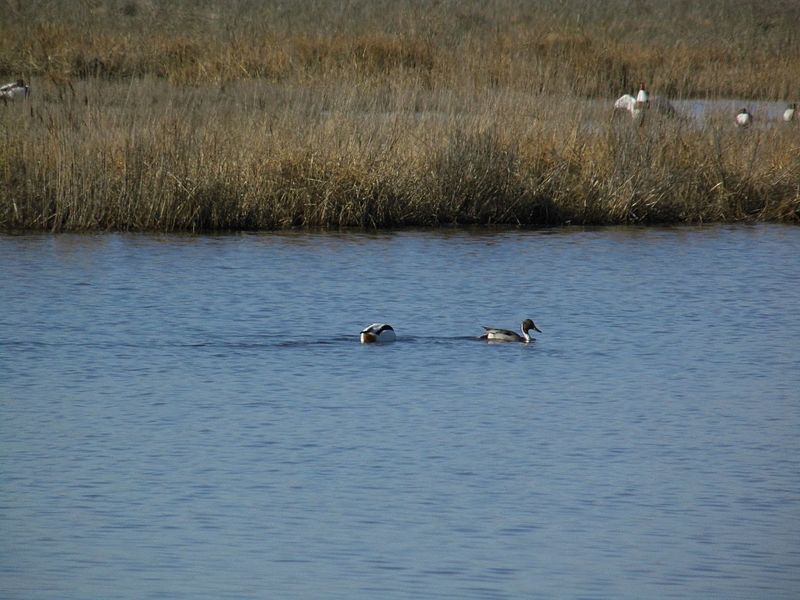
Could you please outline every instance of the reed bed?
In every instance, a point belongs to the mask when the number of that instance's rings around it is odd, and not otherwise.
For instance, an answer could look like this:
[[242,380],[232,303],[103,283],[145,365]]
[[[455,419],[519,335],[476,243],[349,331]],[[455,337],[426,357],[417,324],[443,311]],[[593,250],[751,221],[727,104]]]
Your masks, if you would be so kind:
[[702,7],[680,2],[490,2],[313,2],[289,4],[240,0],[223,11],[210,2],[97,2],[61,2],[7,3],[10,18],[0,28],[0,72],[32,80],[34,92],[28,100],[0,106],[0,227],[7,229],[184,231],[504,224],[522,225],[709,222],[759,219],[797,222],[800,218],[800,132],[796,124],[760,123],[747,131],[734,129],[730,114],[711,115],[704,123],[649,114],[640,125],[627,118],[611,118],[612,99],[644,78],[658,94],[674,96],[787,98],[800,93],[800,64],[785,57],[800,55],[800,9],[790,2],[762,2],[756,15],[749,3],[732,0]]

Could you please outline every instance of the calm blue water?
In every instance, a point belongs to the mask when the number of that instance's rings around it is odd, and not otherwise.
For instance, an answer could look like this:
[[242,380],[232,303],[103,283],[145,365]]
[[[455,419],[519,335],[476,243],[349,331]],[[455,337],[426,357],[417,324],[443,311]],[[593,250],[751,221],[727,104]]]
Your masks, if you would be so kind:
[[[0,236],[0,595],[3,599],[442,598],[798,598],[800,582],[800,227],[756,227],[570,230],[537,232],[256,235],[208,237],[112,235]],[[532,345],[476,342],[482,324],[514,328],[528,316],[544,331]],[[359,345],[357,332],[368,323],[384,320],[394,324],[400,341],[384,347]]]

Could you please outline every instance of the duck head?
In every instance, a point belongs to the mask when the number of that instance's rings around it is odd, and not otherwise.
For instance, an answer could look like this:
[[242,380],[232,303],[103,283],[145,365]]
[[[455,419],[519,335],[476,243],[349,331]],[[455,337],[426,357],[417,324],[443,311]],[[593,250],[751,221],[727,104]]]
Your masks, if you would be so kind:
[[541,331],[535,324],[531,319],[525,319],[522,323],[522,331],[527,334],[531,329],[537,332],[541,333]]

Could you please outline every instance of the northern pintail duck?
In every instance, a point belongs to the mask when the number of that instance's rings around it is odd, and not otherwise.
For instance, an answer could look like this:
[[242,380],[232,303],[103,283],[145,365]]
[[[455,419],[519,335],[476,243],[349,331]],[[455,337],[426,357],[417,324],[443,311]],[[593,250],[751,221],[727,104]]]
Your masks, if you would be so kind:
[[361,343],[379,343],[392,342],[396,340],[396,335],[392,326],[384,323],[373,323],[361,331],[360,336]]
[[644,82],[641,82],[639,91],[636,98],[636,106],[641,109],[649,107],[649,103],[650,99],[649,94],[645,88]]
[[736,115],[735,120],[737,127],[745,128],[750,126],[753,120],[752,114],[748,112],[747,108],[742,108],[738,114]]
[[30,86],[26,85],[23,79],[18,79],[16,82],[10,83],[0,86],[0,97],[4,100],[13,100],[17,98],[25,97],[30,94]]
[[795,118],[796,112],[796,103],[791,103],[793,104],[789,104],[783,114],[783,120],[786,122],[790,122]]
[[530,329],[540,333],[541,332],[531,319],[525,319],[521,325],[522,335],[510,330],[504,329],[494,328],[483,326],[484,334],[480,336],[480,339],[485,339],[489,341],[514,342],[522,342],[527,343],[534,339],[529,333]]

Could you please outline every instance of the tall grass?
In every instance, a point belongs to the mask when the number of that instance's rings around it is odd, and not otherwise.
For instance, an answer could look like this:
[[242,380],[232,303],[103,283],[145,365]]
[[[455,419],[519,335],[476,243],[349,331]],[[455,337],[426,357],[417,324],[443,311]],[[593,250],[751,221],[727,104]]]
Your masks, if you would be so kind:
[[266,229],[292,227],[377,227],[455,224],[662,223],[760,219],[796,221],[800,218],[800,132],[793,126],[735,130],[728,118],[698,124],[649,116],[641,126],[611,118],[609,100],[644,78],[662,95],[781,98],[800,93],[800,64],[786,55],[800,56],[800,8],[791,2],[762,2],[757,13],[745,2],[690,3],[613,0],[606,2],[425,2],[421,0],[277,3],[240,0],[223,9],[209,1],[10,2],[0,29],[0,72],[33,80],[32,98],[0,107],[0,224],[1,228],[160,230]]
[[631,0],[496,0],[489,2],[474,0],[383,0],[317,1],[238,0],[222,3],[210,0],[4,0],[0,25],[0,74],[70,78],[92,76],[123,78],[152,75],[183,84],[217,83],[245,78],[302,81],[337,72],[344,78],[391,75],[399,71],[412,71],[427,84],[440,86],[511,87],[562,95],[609,97],[633,88],[642,78],[663,94],[675,97],[719,96],[780,98],[799,93],[800,71],[800,4],[792,0],[717,0],[710,2]]

